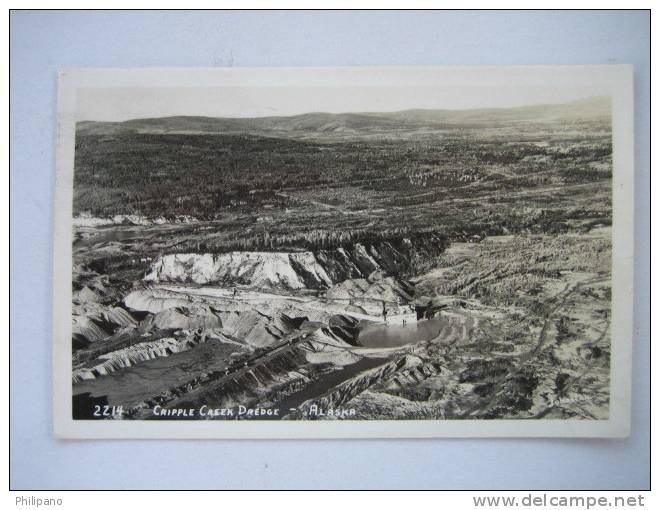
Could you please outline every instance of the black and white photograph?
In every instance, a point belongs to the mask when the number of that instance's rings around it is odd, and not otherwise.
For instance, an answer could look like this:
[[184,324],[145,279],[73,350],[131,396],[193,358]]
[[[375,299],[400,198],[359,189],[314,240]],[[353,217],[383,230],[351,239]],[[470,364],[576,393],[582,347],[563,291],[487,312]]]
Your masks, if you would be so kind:
[[[590,424],[610,423],[614,392],[625,398],[627,378],[613,379],[614,364],[626,371],[626,329],[619,329],[619,359],[613,349],[613,182],[616,163],[626,165],[626,147],[613,137],[613,117],[625,130],[627,68],[618,66],[548,68],[295,70],[202,73],[199,86],[154,85],[155,72],[142,84],[105,86],[102,73],[74,88],[70,150],[71,178],[57,182],[70,187],[70,296],[69,335],[55,339],[70,360],[68,413],[79,428],[90,422],[208,422],[231,421],[236,432],[243,423],[332,422],[335,429],[358,422],[392,422],[404,436],[406,423],[422,424],[434,434],[444,434],[436,425],[487,427],[496,422],[518,436],[515,423],[551,423],[555,434],[566,434],[577,421],[588,436]],[[625,304],[615,319],[625,325]],[[616,177],[624,184],[626,168],[621,166]]]

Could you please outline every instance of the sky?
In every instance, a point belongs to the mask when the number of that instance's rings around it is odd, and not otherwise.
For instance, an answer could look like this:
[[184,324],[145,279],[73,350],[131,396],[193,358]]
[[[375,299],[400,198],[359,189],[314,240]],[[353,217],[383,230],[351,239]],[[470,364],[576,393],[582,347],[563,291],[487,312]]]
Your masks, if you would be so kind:
[[247,117],[286,116],[312,112],[342,113],[347,112],[389,112],[410,109],[462,109],[504,107],[562,103],[597,96],[609,96],[612,91],[612,85],[606,74],[580,67],[579,71],[544,67],[539,69],[511,70],[500,68],[478,71],[429,72],[417,71],[388,72],[383,74],[347,71],[330,74],[326,71],[301,73],[283,71],[276,75],[264,73],[220,76],[209,72],[185,76],[178,70],[168,77],[152,71],[144,76],[126,73],[113,80],[95,75],[95,81],[81,83],[76,90],[76,120],[115,121],[181,115],[219,117]]

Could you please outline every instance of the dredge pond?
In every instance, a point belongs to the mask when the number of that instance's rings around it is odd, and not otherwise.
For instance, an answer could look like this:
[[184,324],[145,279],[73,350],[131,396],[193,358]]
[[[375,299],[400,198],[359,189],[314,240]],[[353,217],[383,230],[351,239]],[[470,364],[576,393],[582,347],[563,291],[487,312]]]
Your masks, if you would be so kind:
[[366,347],[373,347],[377,348],[390,347],[395,347],[413,343],[428,341],[438,336],[444,321],[440,318],[433,318],[428,320],[415,321],[402,325],[373,324],[365,327],[360,333],[358,339],[360,344]]

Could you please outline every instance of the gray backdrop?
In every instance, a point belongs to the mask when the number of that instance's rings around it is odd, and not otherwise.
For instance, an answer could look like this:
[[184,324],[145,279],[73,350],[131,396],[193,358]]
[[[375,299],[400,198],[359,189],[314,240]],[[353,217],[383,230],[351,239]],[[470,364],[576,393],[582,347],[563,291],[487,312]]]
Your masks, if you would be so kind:
[[[10,245],[11,441],[10,484],[13,489],[124,488],[482,488],[569,489],[592,488],[640,489],[649,488],[649,404],[650,148],[650,21],[648,12],[507,12],[138,12],[12,12],[11,17],[11,94]],[[52,224],[57,70],[72,67],[463,65],[546,64],[582,64],[628,63],[635,64],[636,124],[636,321],[633,376],[633,426],[631,438],[623,440],[371,440],[293,441],[57,441],[52,438],[51,328]]]

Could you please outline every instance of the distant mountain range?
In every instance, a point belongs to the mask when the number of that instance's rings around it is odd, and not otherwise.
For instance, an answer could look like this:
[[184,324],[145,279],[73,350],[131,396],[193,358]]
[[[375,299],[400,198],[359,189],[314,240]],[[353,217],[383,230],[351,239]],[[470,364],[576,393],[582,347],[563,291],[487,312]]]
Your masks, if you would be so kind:
[[82,121],[77,124],[78,136],[93,135],[113,135],[125,133],[166,134],[250,134],[263,136],[312,138],[333,135],[338,136],[367,135],[397,131],[435,130],[456,127],[476,127],[508,123],[536,121],[587,120],[607,119],[611,114],[611,102],[609,97],[595,97],[566,103],[526,106],[521,107],[456,110],[436,110],[418,109],[381,113],[309,113],[291,116],[248,118],[220,118],[196,116],[178,116],[129,120],[122,122],[106,122]]

